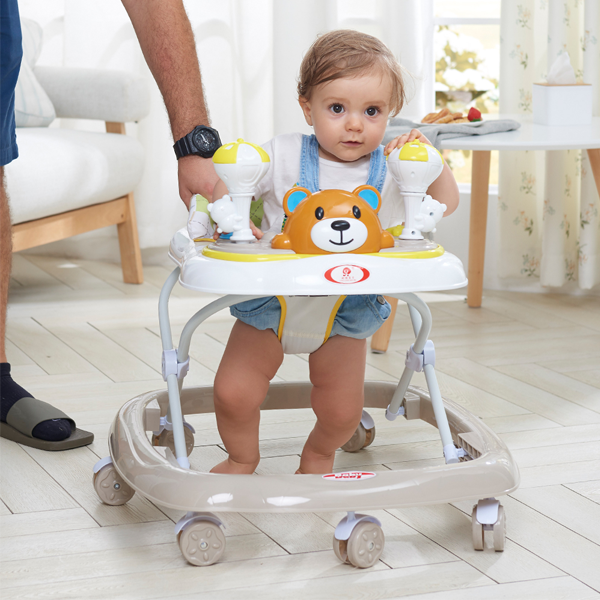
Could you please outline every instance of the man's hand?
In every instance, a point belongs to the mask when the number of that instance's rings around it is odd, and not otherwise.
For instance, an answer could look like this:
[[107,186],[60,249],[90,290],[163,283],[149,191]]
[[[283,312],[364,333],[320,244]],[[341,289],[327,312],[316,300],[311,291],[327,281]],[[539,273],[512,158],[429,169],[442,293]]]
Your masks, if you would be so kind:
[[384,149],[384,155],[386,156],[390,154],[395,148],[398,148],[409,142],[416,140],[426,144],[431,145],[431,143],[423,134],[419,129],[413,129],[409,132],[396,137],[387,144]]
[[193,195],[200,194],[212,202],[213,189],[219,179],[215,171],[212,159],[204,159],[195,155],[191,155],[178,159],[178,174],[179,190],[180,196],[188,209]]

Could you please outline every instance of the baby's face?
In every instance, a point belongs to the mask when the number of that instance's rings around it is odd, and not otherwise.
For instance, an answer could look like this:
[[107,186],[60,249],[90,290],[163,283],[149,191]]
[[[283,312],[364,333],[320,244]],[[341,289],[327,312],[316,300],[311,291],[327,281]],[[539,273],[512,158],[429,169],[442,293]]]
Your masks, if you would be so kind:
[[312,126],[320,147],[319,152],[321,157],[338,162],[351,162],[359,159],[375,150],[382,142],[389,114],[392,89],[390,78],[377,71],[372,74],[366,74],[353,78],[342,78],[317,86],[313,91],[310,100],[300,98],[300,104],[308,124]]

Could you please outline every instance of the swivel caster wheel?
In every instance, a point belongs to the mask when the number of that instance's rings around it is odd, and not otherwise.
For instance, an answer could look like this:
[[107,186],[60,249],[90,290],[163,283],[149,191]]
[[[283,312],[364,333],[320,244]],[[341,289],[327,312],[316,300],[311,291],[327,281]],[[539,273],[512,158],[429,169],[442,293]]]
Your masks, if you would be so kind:
[[382,528],[375,523],[364,521],[357,524],[352,531],[348,540],[337,540],[334,535],[333,544],[333,549],[335,554],[341,561],[359,568],[368,568],[373,566],[380,558],[384,548],[385,542],[385,537]]
[[94,473],[93,480],[94,488],[100,499],[105,504],[115,506],[122,505],[129,501],[135,494],[135,490],[128,485],[121,477],[116,470],[113,464],[109,463],[102,467],[98,472]]
[[478,551],[482,551],[484,548],[484,532],[483,525],[478,522],[476,516],[477,510],[477,506],[475,505],[472,512],[472,538],[473,546],[474,550]]
[[497,522],[493,526],[493,536],[494,550],[497,552],[503,552],[505,547],[506,533],[506,524],[504,508],[503,506],[500,506],[498,510],[498,518]]
[[348,442],[347,442],[340,448],[347,452],[357,452],[362,449],[367,447],[375,440],[375,426],[367,429],[362,423],[359,423],[358,427]]
[[480,551],[484,550],[485,546],[485,540],[484,535],[486,530],[492,531],[493,547],[496,552],[503,552],[505,547],[506,535],[506,523],[504,507],[498,504],[496,521],[493,524],[488,522],[483,524],[478,521],[477,516],[477,505],[474,505],[472,513],[472,534],[473,546],[475,550]]
[[186,524],[178,534],[178,543],[183,557],[191,564],[197,566],[208,566],[217,562],[224,553],[226,544],[225,536],[220,526],[212,522],[204,520],[195,520]]
[[[152,439],[152,445],[155,446],[168,447],[173,453],[175,456],[175,448],[173,431],[171,430],[164,429],[159,435],[153,434]],[[184,423],[184,432],[186,447],[186,451],[188,456],[192,453],[194,446],[194,434]]]

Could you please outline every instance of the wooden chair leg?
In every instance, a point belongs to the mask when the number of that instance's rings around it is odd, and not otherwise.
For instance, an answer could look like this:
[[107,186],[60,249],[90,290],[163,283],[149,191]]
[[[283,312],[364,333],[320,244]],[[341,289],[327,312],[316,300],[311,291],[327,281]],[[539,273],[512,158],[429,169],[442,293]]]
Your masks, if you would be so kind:
[[398,302],[398,298],[389,297],[385,297],[391,306],[391,314],[378,330],[373,334],[371,342],[371,351],[375,353],[385,353],[388,348],[392,330]]
[[484,265],[488,203],[488,196],[490,165],[491,151],[474,151],[472,161],[471,192],[470,226],[469,239],[468,268],[468,280],[467,303],[469,307],[481,307],[482,297]]
[[598,193],[600,196],[600,149],[588,149],[587,151],[590,164],[593,175]]
[[136,217],[133,193],[128,193],[127,198],[126,218],[125,221],[117,225],[120,249],[121,260],[123,275],[124,283],[143,284],[143,271],[139,243]]

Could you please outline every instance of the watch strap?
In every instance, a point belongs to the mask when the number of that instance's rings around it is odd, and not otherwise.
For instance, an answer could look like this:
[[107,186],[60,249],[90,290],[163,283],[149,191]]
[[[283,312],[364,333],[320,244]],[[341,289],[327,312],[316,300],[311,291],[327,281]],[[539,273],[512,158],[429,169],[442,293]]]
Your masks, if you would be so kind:
[[195,148],[191,140],[191,136],[193,132],[192,132],[179,139],[173,146],[177,159],[190,155],[195,153]]

